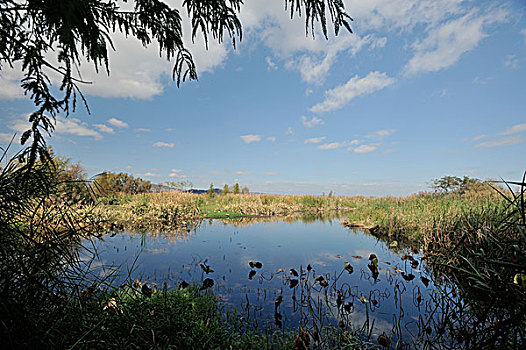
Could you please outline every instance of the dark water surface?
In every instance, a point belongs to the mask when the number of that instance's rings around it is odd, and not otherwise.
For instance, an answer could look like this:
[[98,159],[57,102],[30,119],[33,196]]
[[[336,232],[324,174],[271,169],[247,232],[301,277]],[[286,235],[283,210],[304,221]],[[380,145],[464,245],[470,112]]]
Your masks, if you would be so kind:
[[[132,278],[160,287],[166,279],[174,289],[181,280],[200,283],[206,278],[214,279],[214,292],[229,307],[235,307],[241,316],[259,327],[274,328],[291,328],[300,324],[313,327],[317,323],[331,322],[337,326],[342,320],[345,327],[362,328],[375,339],[385,331],[395,345],[405,343],[413,347],[420,347],[426,342],[433,341],[443,333],[442,322],[444,311],[439,297],[452,290],[440,291],[426,272],[419,255],[407,250],[389,249],[385,243],[362,231],[343,228],[337,218],[306,223],[301,221],[288,222],[280,221],[257,222],[249,225],[240,225],[235,221],[226,224],[217,220],[202,223],[195,231],[184,235],[119,233],[106,236],[95,244],[102,263],[120,267],[122,281],[131,271]],[[377,276],[369,258],[374,253],[378,260]],[[315,278],[321,275],[329,284],[324,288]],[[250,268],[249,261],[262,262],[262,268]],[[215,271],[206,275],[199,264],[208,266]],[[419,264],[403,259],[403,254],[410,254]],[[275,299],[282,295],[282,303],[276,308]],[[346,261],[351,264],[353,272],[344,269]],[[301,276],[296,278],[289,271],[294,268]]]

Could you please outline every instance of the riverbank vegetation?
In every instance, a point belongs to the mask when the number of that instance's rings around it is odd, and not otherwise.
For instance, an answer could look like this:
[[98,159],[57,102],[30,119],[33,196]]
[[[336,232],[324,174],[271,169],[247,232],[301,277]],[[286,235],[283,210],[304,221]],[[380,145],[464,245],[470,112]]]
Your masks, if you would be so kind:
[[457,219],[475,216],[493,220],[488,214],[498,215],[498,211],[506,207],[506,200],[487,184],[477,182],[476,186],[452,192],[426,192],[403,197],[389,197],[288,195],[250,194],[202,194],[182,193],[177,191],[134,195],[118,193],[102,198],[99,204],[85,207],[84,210],[89,211],[108,228],[117,228],[129,230],[175,230],[179,228],[187,228],[204,218],[224,218],[257,216],[282,217],[300,214],[309,215],[317,215],[338,212],[351,221],[366,227],[377,226],[383,235],[395,240],[419,241],[434,232],[448,232],[455,229]]
[[[55,347],[90,348],[94,346],[128,348],[153,348],[179,344],[193,348],[292,348],[302,330],[264,332],[239,328],[236,318],[225,318],[214,294],[196,287],[181,291],[174,285],[150,286],[143,290],[130,281],[120,286],[114,286],[109,278],[93,274],[89,262],[79,259],[80,240],[101,234],[101,230],[173,231],[190,230],[203,219],[216,218],[227,220],[234,218],[240,223],[267,218],[312,218],[328,216],[345,217],[349,223],[369,227],[372,234],[396,249],[410,247],[423,252],[428,264],[437,276],[451,284],[464,297],[458,311],[475,304],[462,332],[457,329],[460,322],[453,313],[444,323],[452,334],[461,335],[465,344],[500,345],[513,348],[523,343],[526,308],[526,240],[525,229],[524,180],[513,184],[515,188],[475,181],[452,181],[454,188],[450,189],[442,182],[436,191],[403,197],[323,196],[289,196],[258,194],[194,194],[175,191],[163,193],[138,193],[131,190],[100,192],[84,181],[81,167],[66,159],[57,158],[53,163],[35,163],[30,171],[15,157],[9,160],[4,159],[0,175],[0,221],[2,233],[0,240],[0,306],[1,336],[11,348]],[[366,335],[329,327],[325,333],[324,343],[336,348],[365,347]],[[126,180],[122,188],[139,188],[141,183],[128,176],[116,176]]]

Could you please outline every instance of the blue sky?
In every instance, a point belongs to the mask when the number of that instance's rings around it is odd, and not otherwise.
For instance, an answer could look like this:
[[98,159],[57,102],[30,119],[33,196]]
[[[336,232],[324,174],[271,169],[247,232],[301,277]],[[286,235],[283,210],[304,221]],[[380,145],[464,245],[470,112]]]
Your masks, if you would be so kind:
[[[89,116],[82,107],[68,118],[58,117],[55,132],[49,142],[57,153],[81,162],[90,175],[105,171],[125,171],[155,182],[191,180],[196,188],[208,188],[211,182],[218,187],[237,182],[253,191],[276,193],[322,193],[378,195],[405,195],[427,189],[431,179],[449,175],[518,180],[526,169],[526,26],[524,1],[397,0],[364,0],[346,1],[346,8],[353,17],[353,34],[343,33],[326,41],[319,33],[315,40],[305,35],[303,18],[291,21],[280,0],[266,1],[247,0],[241,14],[244,31],[243,42],[234,50],[228,43],[211,45],[208,52],[200,39],[194,45],[188,40],[199,70],[199,81],[185,83],[178,89],[170,79],[172,64],[159,57],[155,47],[145,50],[137,42],[115,35],[116,52],[110,55],[110,77],[95,73],[88,62],[81,67],[84,79],[94,83],[84,87],[91,111]],[[27,128],[26,117],[33,109],[18,88],[19,71],[4,68],[0,73],[0,143],[5,144],[13,134]]]

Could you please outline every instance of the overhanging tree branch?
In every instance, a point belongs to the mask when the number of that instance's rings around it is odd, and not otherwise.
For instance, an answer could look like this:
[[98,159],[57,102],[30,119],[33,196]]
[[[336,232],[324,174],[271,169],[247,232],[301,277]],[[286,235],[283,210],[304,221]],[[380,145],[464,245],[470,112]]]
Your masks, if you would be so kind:
[[[198,79],[192,55],[185,45],[183,39],[182,19],[179,10],[172,8],[162,0],[133,0],[133,10],[121,10],[116,0],[5,0],[0,3],[0,72],[4,63],[12,67],[20,62],[24,76],[21,81],[21,87],[37,108],[29,117],[31,128],[22,135],[21,141],[23,145],[31,138],[32,144],[23,154],[31,166],[38,157],[49,158],[43,133],[49,136],[53,132],[55,119],[60,112],[67,116],[75,110],[78,93],[89,113],[87,102],[77,84],[86,82],[74,75],[74,70],[81,77],[79,66],[85,60],[92,63],[96,71],[102,66],[110,74],[108,49],[115,50],[111,38],[112,33],[119,32],[136,38],[146,47],[155,42],[159,47],[159,55],[174,61],[173,78],[179,87],[182,81]],[[201,31],[207,48],[210,38],[220,43],[227,37],[231,39],[234,47],[242,38],[242,26],[238,16],[243,4],[243,0],[183,0],[182,4],[191,22],[192,30],[191,37],[193,42]],[[351,17],[345,12],[343,0],[284,0],[285,10],[290,11],[291,18],[304,15],[306,33],[314,36],[316,25],[320,25],[324,37],[328,38],[328,18],[332,22],[336,36],[342,26],[352,33],[350,25]],[[44,68],[50,69],[62,77],[58,94]],[[48,59],[54,55],[55,65]]]

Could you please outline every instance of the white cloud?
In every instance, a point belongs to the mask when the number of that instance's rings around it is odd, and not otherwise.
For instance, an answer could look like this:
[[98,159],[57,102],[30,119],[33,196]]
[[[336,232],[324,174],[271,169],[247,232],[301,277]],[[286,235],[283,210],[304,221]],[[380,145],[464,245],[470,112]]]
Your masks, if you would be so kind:
[[277,65],[272,60],[270,56],[266,56],[265,60],[267,64],[269,70],[274,70],[278,69]]
[[249,144],[250,143],[262,141],[261,140],[262,137],[260,135],[252,134],[246,134],[248,135],[244,135],[240,136],[241,138],[244,142]]
[[102,124],[94,124],[95,127],[101,132],[105,133],[114,134],[115,133],[113,128],[106,126],[108,125]]
[[350,34],[343,28],[338,37],[334,37],[329,22],[329,40],[325,40],[318,24],[314,32],[316,39],[311,35],[306,35],[305,28],[305,17],[295,15],[292,20],[289,13],[285,10],[280,2],[260,1],[248,1],[241,9],[240,17],[245,30],[245,37],[253,38],[272,50],[274,57],[284,60],[286,69],[299,71],[303,80],[309,83],[320,83],[324,81],[331,68],[340,56],[351,57],[365,48],[373,49],[377,47],[383,47],[386,43],[386,38],[377,38],[373,33],[363,37],[356,33]]
[[9,67],[10,66],[5,63],[0,71],[0,99],[10,100],[17,99],[23,99],[27,98],[24,94],[23,90],[20,86],[20,80],[24,77],[20,69],[20,65],[17,65],[13,68]]
[[463,16],[430,28],[428,31],[428,35],[425,39],[417,41],[412,45],[415,54],[406,65],[404,69],[405,73],[411,75],[423,72],[434,72],[449,67],[457,62],[463,54],[472,50],[488,35],[483,32],[484,27],[495,23],[504,22],[508,13],[504,10],[494,10],[490,13],[482,15],[478,15],[478,10],[474,9]]
[[386,137],[396,132],[396,129],[381,129],[383,130],[379,130],[371,134],[367,135],[368,138],[375,137]]
[[276,137],[274,136],[270,136],[266,138],[267,140],[271,142],[275,142],[276,141]]
[[456,15],[465,11],[462,6],[464,2],[463,0],[421,0],[417,1],[399,0],[369,0],[365,1],[354,1],[351,9],[353,17],[361,19],[355,25],[363,30],[382,29],[398,32],[405,32],[410,31],[418,25],[435,25],[452,15]]
[[156,147],[163,147],[172,148],[174,147],[174,143],[168,143],[159,141],[157,142],[156,142],[151,146]]
[[472,138],[472,141],[479,141],[487,137],[487,135],[486,135],[482,134],[484,135],[479,135]]
[[317,125],[324,125],[325,123],[323,119],[319,118],[318,118],[314,116],[309,120],[304,116],[301,117],[302,122],[305,127],[312,128]]
[[187,176],[182,174],[183,170],[179,169],[171,169],[171,171],[169,175],[168,176],[172,178],[179,178],[183,179],[188,177]]
[[311,53],[302,55],[298,58],[289,60],[285,66],[289,69],[294,69],[299,71],[303,80],[308,83],[313,84],[320,84],[324,82],[330,69],[336,61],[339,53],[343,51],[348,51],[349,56],[353,56],[362,49],[365,45],[370,45],[372,48],[385,46],[387,39],[383,38],[378,39],[371,35],[361,38],[356,34],[352,35],[346,35],[330,41],[327,46],[323,51],[324,53],[323,58],[317,58],[317,55]]
[[292,135],[294,134],[294,130],[290,127],[289,126],[286,132],[286,135]]
[[155,173],[149,172],[145,172],[147,173],[137,174],[135,175],[138,177],[145,177],[158,178],[162,177],[162,175]]
[[98,141],[104,137],[96,131],[89,128],[87,123],[82,122],[76,118],[66,118],[59,116],[56,119],[55,132],[61,134],[69,134],[79,136],[88,136],[92,137]]
[[147,128],[135,128],[134,131],[137,132],[151,132],[151,129]]
[[504,64],[507,68],[508,67],[512,69],[516,69],[519,68],[519,62],[518,58],[514,55],[506,55],[506,58]]
[[343,147],[347,144],[344,142],[332,142],[334,143],[330,143],[321,145],[320,144],[317,148],[321,150],[329,150],[336,149],[342,147]]
[[266,176],[278,176],[281,174],[274,172],[267,172],[262,175]]
[[13,138],[13,134],[5,133],[0,132],[0,142],[9,143]]
[[312,138],[305,139],[304,143],[306,144],[315,143],[313,144],[319,143],[326,139],[326,137],[324,136],[320,137]]
[[235,171],[234,173],[237,175],[248,175],[252,174],[250,172],[240,171]]
[[171,173],[167,176],[171,178],[175,178],[184,179],[188,177],[185,175],[173,173]]
[[476,148],[484,147],[485,148],[491,148],[504,146],[516,144],[526,141],[526,137],[525,137],[521,135],[513,135],[515,136],[511,136],[500,138],[493,140],[483,142],[475,145]]
[[310,96],[314,91],[312,89],[308,88],[305,90],[305,95],[308,96]]
[[358,153],[368,153],[373,151],[376,150],[378,145],[374,144],[369,144],[371,145],[361,145],[353,149],[353,152]]
[[129,125],[127,123],[116,118],[110,118],[109,120],[108,118],[108,123],[116,127],[123,128],[127,128]]
[[472,82],[475,84],[485,85],[488,84],[489,79],[483,79],[477,76],[477,77],[474,78]]
[[497,135],[500,136],[509,135],[526,131],[526,123],[522,123],[524,124],[516,124],[509,128],[504,131],[498,133]]
[[322,102],[317,104],[310,108],[310,111],[314,113],[329,112],[341,108],[353,99],[359,96],[369,94],[382,89],[394,83],[396,81],[386,74],[375,71],[362,78],[357,75],[353,77],[346,83],[335,88],[325,91],[325,100]]
[[[88,124],[76,118],[66,118],[61,116],[57,116],[55,126],[55,133],[60,134],[66,134],[78,136],[83,136],[92,137],[96,140],[100,140],[103,138],[101,134],[95,130],[91,129]],[[28,120],[20,119],[11,124],[10,127],[11,129],[19,132],[23,132],[31,128]]]
[[525,43],[526,41],[526,28],[522,30],[521,29],[520,34],[522,34],[524,37]]

